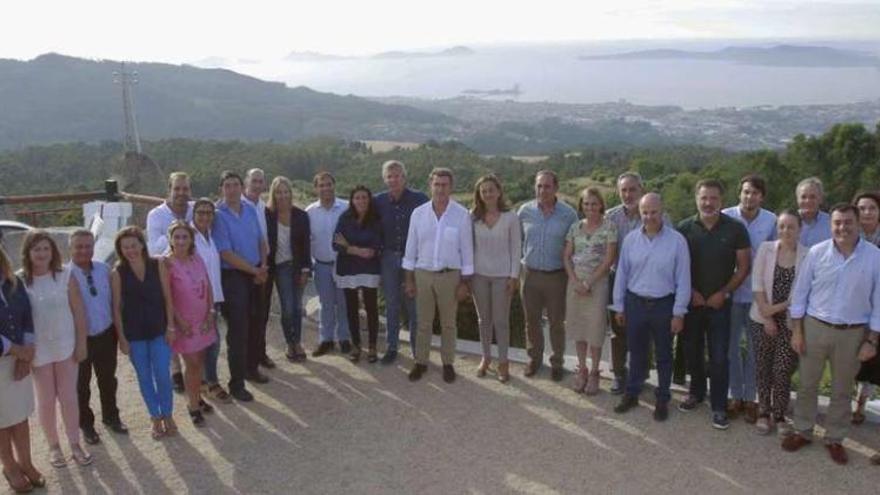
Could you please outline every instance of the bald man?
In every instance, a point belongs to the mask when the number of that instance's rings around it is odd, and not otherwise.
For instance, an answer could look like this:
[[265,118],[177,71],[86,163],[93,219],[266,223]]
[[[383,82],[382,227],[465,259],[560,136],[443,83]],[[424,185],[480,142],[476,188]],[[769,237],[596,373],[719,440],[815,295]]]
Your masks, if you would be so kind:
[[612,309],[619,325],[625,326],[629,353],[629,370],[625,394],[614,410],[618,413],[624,413],[637,406],[642,386],[648,375],[648,357],[650,344],[653,339],[658,373],[654,419],[661,422],[667,419],[672,371],[672,337],[684,329],[684,318],[691,295],[690,257],[687,243],[683,235],[664,223],[662,199],[657,193],[648,193],[639,200],[639,210],[642,222],[641,228],[632,231],[623,240],[614,284]]

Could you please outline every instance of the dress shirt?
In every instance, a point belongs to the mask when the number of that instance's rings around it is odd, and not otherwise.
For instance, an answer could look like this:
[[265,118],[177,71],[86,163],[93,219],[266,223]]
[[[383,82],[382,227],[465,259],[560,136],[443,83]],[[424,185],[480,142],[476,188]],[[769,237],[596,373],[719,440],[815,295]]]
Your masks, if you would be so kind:
[[257,211],[257,219],[263,239],[268,242],[267,230],[266,215],[265,217],[266,204],[261,196],[256,203],[252,201],[245,195],[243,193],[240,200],[252,206]]
[[405,250],[410,218],[414,209],[430,200],[424,193],[405,188],[399,199],[394,200],[389,192],[383,192],[374,197],[374,204],[380,217],[382,229],[384,249],[401,253]]
[[[722,213],[741,222],[745,225],[748,232],[751,246],[751,253],[752,267],[757,254],[758,249],[763,242],[776,240],[776,222],[777,218],[775,214],[765,209],[761,208],[755,218],[749,222],[742,214],[741,207],[738,205],[721,210]],[[751,286],[751,273],[736,290],[733,295],[733,303],[749,304],[753,302]]]
[[333,204],[330,208],[326,208],[321,205],[320,201],[316,201],[307,206],[306,211],[309,217],[309,222],[311,233],[311,254],[315,261],[326,263],[336,261],[336,253],[332,247],[334,234],[339,218],[348,208],[348,201],[336,198]]
[[850,256],[846,259],[835,244],[832,238],[812,247],[802,263],[794,284],[792,303],[789,309],[790,315],[793,319],[803,318],[805,314],[832,324],[867,324],[872,331],[880,332],[880,249],[873,245],[860,239]]
[[88,323],[88,336],[93,337],[101,334],[112,325],[112,312],[111,307],[112,295],[110,287],[110,268],[103,262],[92,260],[90,269],[92,284],[88,282],[89,273],[73,263],[69,264],[73,275],[78,283]]
[[814,245],[831,238],[831,234],[830,215],[820,210],[813,222],[808,222],[805,217],[802,222],[800,237],[800,243],[809,249]]
[[498,277],[519,278],[521,266],[520,259],[522,251],[522,236],[519,220],[515,212],[511,211],[506,211],[501,213],[499,218],[491,228],[483,220],[475,220],[473,224],[474,233],[475,273],[487,277]]
[[167,228],[176,220],[183,220],[188,223],[192,221],[193,217],[193,209],[194,201],[189,201],[184,219],[178,217],[165,202],[154,208],[148,213],[146,223],[147,250],[151,256],[159,256],[165,254],[169,247],[169,242],[167,238]]
[[565,239],[571,225],[578,220],[576,211],[561,200],[557,200],[550,215],[546,217],[539,207],[537,200],[531,200],[520,207],[518,214],[524,235],[523,250],[523,262],[529,269],[547,271],[563,270],[562,254],[564,249]]
[[433,202],[426,203],[416,208],[412,213],[404,257],[402,263],[403,269],[411,271],[418,269],[433,271],[439,271],[445,269],[460,269],[463,276],[469,276],[474,273],[473,240],[472,220],[469,211],[454,200],[449,200],[449,204],[438,220],[433,208]]
[[614,283],[612,311],[623,312],[625,295],[627,290],[639,296],[653,298],[659,298],[674,294],[673,315],[680,316],[686,314],[691,295],[690,257],[687,243],[683,235],[665,224],[652,239],[641,229],[632,232],[624,238]]
[[205,265],[212,288],[213,303],[224,302],[224,297],[222,289],[221,274],[221,263],[220,256],[212,235],[209,231],[207,236],[201,233],[193,223],[192,227],[196,230],[195,241],[196,252],[203,261]]
[[[217,206],[212,233],[213,239],[218,252],[231,251],[253,266],[259,266],[261,259],[260,247],[263,241],[260,232],[255,209],[245,202],[240,202],[240,212],[236,213],[222,200]],[[235,269],[223,260],[220,266],[224,269]]]

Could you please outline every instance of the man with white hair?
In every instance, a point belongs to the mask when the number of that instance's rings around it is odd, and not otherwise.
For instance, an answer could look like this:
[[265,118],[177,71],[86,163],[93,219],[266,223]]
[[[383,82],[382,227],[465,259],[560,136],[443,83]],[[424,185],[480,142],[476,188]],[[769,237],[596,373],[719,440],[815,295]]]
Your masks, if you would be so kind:
[[[266,354],[266,327],[271,304],[272,285],[268,284],[261,284],[254,287],[252,307],[253,314],[250,320],[249,338],[250,351],[248,359],[252,363],[249,368],[253,369],[262,366],[268,369],[276,368],[275,362]],[[259,168],[253,168],[247,171],[244,180],[244,190],[241,198],[242,202],[253,207],[257,213],[257,221],[262,239],[262,248],[265,253],[269,253],[266,217],[266,204],[261,196],[265,188],[266,180],[264,171]]]
[[402,289],[404,274],[402,266],[411,216],[414,209],[430,200],[425,194],[407,187],[406,169],[402,161],[388,160],[382,166],[382,177],[388,189],[374,197],[374,204],[380,217],[383,240],[383,247],[381,263],[381,280],[386,306],[386,351],[381,360],[382,364],[390,364],[396,361],[399,345],[400,319],[400,309],[405,310],[410,338],[410,346],[414,353],[416,347],[417,323],[415,298],[407,296]]
[[830,215],[820,209],[824,199],[824,190],[822,181],[816,177],[810,177],[800,181],[796,188],[796,197],[799,213],[802,219],[802,225],[799,243],[808,248],[814,245],[831,238],[831,230]]

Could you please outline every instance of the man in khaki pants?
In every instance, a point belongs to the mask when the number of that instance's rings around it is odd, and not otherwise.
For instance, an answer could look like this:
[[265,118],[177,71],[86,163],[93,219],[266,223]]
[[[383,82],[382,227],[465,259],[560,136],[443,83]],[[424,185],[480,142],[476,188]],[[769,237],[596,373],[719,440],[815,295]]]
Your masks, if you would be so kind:
[[810,443],[817,410],[817,392],[826,361],[830,362],[832,383],[831,401],[825,418],[825,445],[833,461],[845,465],[849,458],[841,443],[848,433],[852,387],[861,362],[875,356],[880,328],[880,249],[859,238],[858,210],[850,204],[838,204],[831,209],[832,238],[814,245],[803,261],[796,276],[790,309],[793,326],[792,346],[800,356],[800,385],[794,412],[794,432],[783,439],[782,448],[793,453]]
[[411,217],[402,266],[406,273],[405,291],[408,297],[415,297],[418,320],[418,335],[416,339],[415,364],[409,374],[410,381],[418,381],[427,370],[435,312],[439,312],[442,333],[441,354],[444,381],[451,383],[456,379],[453,365],[457,332],[456,319],[458,302],[469,296],[470,279],[474,272],[473,259],[473,238],[471,217],[466,208],[450,198],[454,180],[452,171],[446,168],[434,168],[429,177],[432,200],[414,209]]

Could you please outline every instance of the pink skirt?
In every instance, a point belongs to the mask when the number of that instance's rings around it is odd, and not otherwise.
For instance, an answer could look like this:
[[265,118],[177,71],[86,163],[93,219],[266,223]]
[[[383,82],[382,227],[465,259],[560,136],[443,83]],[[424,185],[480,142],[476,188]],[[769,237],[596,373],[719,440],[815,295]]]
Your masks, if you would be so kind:
[[171,345],[172,352],[179,354],[186,354],[195,353],[205,349],[210,346],[216,341],[217,335],[216,329],[212,328],[206,333],[201,332],[200,325],[193,325],[193,329],[190,336],[186,336],[178,330],[177,337]]

